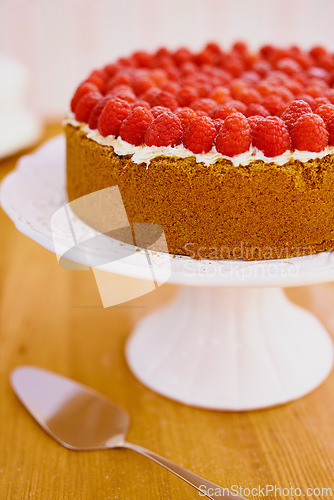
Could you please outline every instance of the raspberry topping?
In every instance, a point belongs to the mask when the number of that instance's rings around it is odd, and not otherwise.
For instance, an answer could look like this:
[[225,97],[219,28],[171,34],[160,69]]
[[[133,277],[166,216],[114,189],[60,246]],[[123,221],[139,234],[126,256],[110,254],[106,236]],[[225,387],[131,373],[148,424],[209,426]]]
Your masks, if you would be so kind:
[[75,114],[76,120],[83,122],[88,122],[91,113],[94,108],[97,104],[102,98],[101,93],[96,91],[92,91],[83,95],[80,99],[76,105],[75,110]]
[[282,120],[284,121],[290,133],[298,118],[304,114],[311,113],[312,110],[309,104],[302,100],[296,100],[291,103],[284,111],[281,116]]
[[211,150],[213,145],[216,134],[216,128],[213,120],[208,117],[204,116],[195,118],[184,132],[183,141],[184,146],[196,154],[205,153]]
[[122,122],[125,120],[130,113],[131,110],[130,105],[127,101],[122,100],[118,98],[111,98],[106,104],[103,109],[98,120],[98,129],[102,136],[113,135],[118,136]]
[[[197,152],[209,151],[214,144],[213,129],[218,130],[217,142],[219,150],[235,154],[247,147],[248,141],[236,143],[234,138],[242,129],[244,138],[249,125],[252,135],[252,145],[273,157],[289,148],[291,142],[293,147],[309,151],[319,151],[326,146],[326,135],[328,131],[329,143],[333,143],[332,133],[334,108],[334,54],[321,47],[314,47],[309,51],[305,51],[296,46],[285,48],[266,45],[256,52],[252,52],[244,42],[237,42],[229,49],[223,50],[215,43],[209,43],[201,51],[194,53],[184,47],[173,52],[163,47],[152,53],[137,51],[128,57],[121,57],[116,62],[91,72],[85,81],[78,86],[71,101],[71,109],[78,121],[87,123],[91,129],[98,129],[101,134],[118,136],[123,123],[122,136],[127,137],[132,144],[158,143],[163,145],[181,144],[179,125],[185,134],[184,147]],[[248,118],[247,125],[245,119],[228,117],[240,113]],[[146,108],[149,112],[140,111],[133,113],[136,108]],[[197,134],[190,138],[189,127]],[[301,116],[311,115],[307,119],[300,121]],[[162,122],[156,120],[167,113]],[[147,132],[143,127],[147,120]],[[172,127],[167,130],[166,122]],[[135,129],[130,131],[132,122]],[[300,130],[305,130],[304,138]],[[272,118],[280,117],[281,121]],[[237,119],[240,127],[238,131]]]
[[280,155],[290,148],[291,142],[288,130],[283,120],[275,116],[269,116],[258,121],[252,130],[253,144],[256,148],[263,152],[266,157],[275,157]]
[[291,138],[293,147],[298,150],[316,152],[320,152],[328,145],[329,135],[325,127],[325,123],[321,117],[315,114],[310,113],[301,116],[296,122],[291,131]]
[[145,134],[149,126],[153,121],[153,115],[150,110],[145,107],[136,107],[123,122],[120,129],[120,135],[122,139],[132,144],[137,146],[141,145],[144,141]]
[[323,120],[326,126],[329,119],[334,113],[334,105],[332,104],[322,104],[324,105],[320,105],[316,110],[316,114],[320,116]]
[[146,145],[151,146],[175,146],[181,143],[182,135],[183,131],[181,121],[174,113],[170,112],[165,112],[157,116],[148,128],[145,135],[145,141]]
[[252,136],[251,129],[246,117],[240,113],[236,113],[229,115],[220,127],[216,140],[216,148],[221,154],[232,157],[245,152],[249,150],[251,144]]

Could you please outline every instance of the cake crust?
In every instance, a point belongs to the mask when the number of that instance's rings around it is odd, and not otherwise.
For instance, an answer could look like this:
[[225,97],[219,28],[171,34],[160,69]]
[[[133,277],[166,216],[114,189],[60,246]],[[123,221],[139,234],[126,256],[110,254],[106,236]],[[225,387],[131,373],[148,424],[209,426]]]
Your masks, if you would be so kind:
[[[148,165],[133,163],[130,155],[118,156],[111,146],[104,146],[89,138],[82,129],[67,123],[65,127],[67,147],[67,193],[70,202],[86,195],[115,185],[119,187],[130,224],[139,223],[150,223],[159,225],[164,231],[170,254],[187,255],[193,258],[258,260],[283,258],[310,254],[334,248],[334,154],[304,162],[292,159],[282,166],[257,160],[246,166],[234,166],[230,161],[223,158],[207,166],[202,163],[196,163],[195,157],[181,158],[160,156],[152,159]],[[95,227],[94,215],[87,223]],[[84,214],[76,213],[82,219]]]

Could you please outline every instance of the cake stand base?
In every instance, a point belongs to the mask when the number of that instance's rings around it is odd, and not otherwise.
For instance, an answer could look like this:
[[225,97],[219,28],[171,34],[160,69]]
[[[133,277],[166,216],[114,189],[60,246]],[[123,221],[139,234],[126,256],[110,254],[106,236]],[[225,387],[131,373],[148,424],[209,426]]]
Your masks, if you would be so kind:
[[183,286],[170,304],[142,319],[135,329],[126,346],[127,361],[135,376],[148,387],[163,395],[186,404],[207,408],[226,410],[244,410],[257,409],[285,403],[308,393],[318,386],[328,376],[333,364],[333,348],[331,340],[321,323],[310,313],[289,301],[282,288],[240,288],[194,287]]

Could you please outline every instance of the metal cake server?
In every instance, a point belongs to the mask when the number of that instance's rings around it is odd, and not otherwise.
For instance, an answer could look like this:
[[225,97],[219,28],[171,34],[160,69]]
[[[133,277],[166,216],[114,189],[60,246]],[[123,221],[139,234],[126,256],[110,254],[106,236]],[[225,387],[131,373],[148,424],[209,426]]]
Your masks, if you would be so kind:
[[69,449],[78,451],[89,450],[99,450],[117,448],[128,448],[141,454],[167,469],[201,492],[201,496],[205,496],[212,499],[219,499],[227,497],[238,499],[243,498],[200,477],[162,457],[138,445],[129,443],[125,439],[129,424],[129,416],[125,411],[114,404],[104,396],[89,388],[72,380],[46,370],[31,366],[22,366],[13,370],[11,374],[11,384],[16,394],[23,404],[45,431],[59,443]]

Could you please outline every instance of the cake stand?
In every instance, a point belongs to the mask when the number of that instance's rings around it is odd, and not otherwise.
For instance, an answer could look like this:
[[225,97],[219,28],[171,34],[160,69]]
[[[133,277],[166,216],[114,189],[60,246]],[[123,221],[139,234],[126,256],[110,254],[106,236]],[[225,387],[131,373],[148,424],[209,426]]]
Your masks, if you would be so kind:
[[18,229],[44,247],[61,257],[66,254],[66,262],[74,262],[78,268],[94,267],[94,272],[106,275],[111,273],[145,280],[153,284],[146,291],[153,289],[166,281],[180,285],[176,297],[168,304],[144,318],[138,323],[126,345],[126,355],[129,366],[139,380],[154,391],[183,403],[209,409],[242,410],[256,409],[285,403],[306,394],[318,386],[331,371],[333,362],[333,347],[329,336],[319,321],[309,312],[289,301],[281,287],[307,285],[334,280],[334,254],[330,252],[296,258],[259,262],[194,260],[148,249],[142,250],[103,235],[95,240],[95,255],[104,255],[98,262],[91,259],[92,253],[81,243],[92,237],[92,230],[76,217],[67,205],[65,186],[65,139],[61,136],[47,142],[33,154],[22,158],[14,171],[6,177],[1,186],[1,204]]

